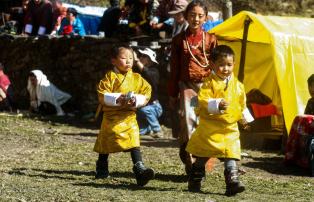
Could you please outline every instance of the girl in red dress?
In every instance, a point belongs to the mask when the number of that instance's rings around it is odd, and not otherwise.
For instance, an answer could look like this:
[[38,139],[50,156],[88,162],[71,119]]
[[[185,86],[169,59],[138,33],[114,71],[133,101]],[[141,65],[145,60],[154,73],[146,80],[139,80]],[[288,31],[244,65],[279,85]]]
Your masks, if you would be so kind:
[[189,26],[186,31],[183,31],[177,35],[172,39],[171,54],[171,62],[170,79],[168,88],[169,98],[169,104],[171,109],[174,109],[179,100],[180,102],[180,108],[179,112],[180,118],[180,131],[178,135],[180,143],[180,157],[182,161],[186,166],[186,172],[188,173],[191,168],[192,160],[191,155],[185,152],[186,145],[191,135],[197,124],[197,118],[195,114],[194,109],[197,103],[197,94],[204,79],[206,77],[210,74],[212,67],[212,63],[210,59],[210,54],[213,48],[217,47],[217,40],[214,34],[210,34],[202,30],[202,25],[206,20],[208,11],[203,2],[199,0],[195,0],[188,4],[185,11],[184,16],[189,24]]

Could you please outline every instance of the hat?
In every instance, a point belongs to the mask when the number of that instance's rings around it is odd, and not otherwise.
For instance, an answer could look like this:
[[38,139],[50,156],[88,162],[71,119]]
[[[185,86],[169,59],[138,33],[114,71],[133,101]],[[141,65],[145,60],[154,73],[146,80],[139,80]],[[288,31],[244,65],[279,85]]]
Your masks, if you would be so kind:
[[138,42],[136,41],[130,41],[129,44],[130,47],[137,47],[138,46]]
[[150,41],[150,46],[148,46],[152,49],[158,49],[162,47],[158,44],[158,41],[152,41],[151,43]]
[[167,13],[170,15],[174,15],[181,12],[185,11],[186,8],[188,4],[189,3],[185,0],[178,0],[174,5],[172,10]]
[[150,58],[152,62],[154,62],[158,64],[157,60],[156,59],[156,52],[150,49],[150,48],[147,48],[143,49],[142,50],[140,49],[138,50],[141,54],[146,55]]

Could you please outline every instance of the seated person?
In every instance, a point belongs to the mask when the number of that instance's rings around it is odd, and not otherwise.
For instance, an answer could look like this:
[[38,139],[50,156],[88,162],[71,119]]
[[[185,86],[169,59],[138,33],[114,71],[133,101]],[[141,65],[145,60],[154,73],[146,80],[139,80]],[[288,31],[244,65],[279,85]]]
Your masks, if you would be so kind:
[[26,34],[35,36],[40,35],[50,34],[52,30],[53,26],[53,18],[52,5],[50,1],[48,0],[30,0],[29,4],[28,2],[28,7],[25,14],[25,28],[24,30]]
[[68,8],[64,7],[61,0],[51,0],[53,9],[53,29],[51,33],[51,35],[56,35],[61,25],[62,20],[66,17],[67,9]]
[[151,27],[150,29],[149,21],[152,17],[154,12],[155,7],[154,0],[126,0],[125,2],[124,9],[126,9],[128,13],[128,20],[130,31],[131,31],[133,35],[137,35],[148,34],[151,32]]
[[157,8],[154,16],[150,22],[150,27],[151,25],[152,29],[161,31],[162,30],[166,31],[170,35],[173,29],[174,19],[171,13],[168,13],[175,10],[178,8],[178,5],[183,5],[187,6],[188,2],[185,0],[159,0],[159,4],[158,8]]
[[77,17],[78,13],[76,9],[74,8],[68,8],[67,10],[66,17],[62,19],[60,28],[59,29],[58,34],[61,35],[77,35],[82,36],[86,35],[85,29],[83,24],[79,18]]
[[307,79],[309,93],[311,97],[308,101],[304,113],[304,115],[300,115],[296,116],[292,124],[288,138],[287,143],[285,150],[285,163],[289,165],[290,164],[295,164],[306,169],[310,169],[312,177],[314,174],[314,158],[313,160],[314,153],[314,149],[313,151],[314,145],[314,73]]
[[172,33],[172,37],[173,37],[181,32],[186,30],[189,24],[188,23],[185,19],[184,16],[184,12],[188,3],[187,1],[179,1],[175,3],[173,10],[169,11],[168,14],[174,18],[174,21]]
[[32,112],[39,113],[43,115],[53,114],[57,113],[57,116],[61,116],[65,115],[61,105],[65,104],[72,96],[60,90],[48,80],[45,74],[40,70],[34,70],[30,72],[28,79],[27,89],[29,93],[30,97],[30,109]]
[[105,11],[101,19],[101,21],[98,28],[98,31],[102,31],[105,33],[105,37],[110,38],[114,36],[118,30],[118,26],[120,17],[121,17],[122,11],[119,4],[119,1],[115,0],[110,0],[110,5],[112,6],[105,10]]
[[7,75],[3,73],[4,66],[1,62],[0,64],[0,110],[12,111],[13,98],[12,94],[13,96],[11,85],[11,83]]
[[308,81],[307,79],[309,93],[311,97],[308,101],[306,106],[304,114],[314,115],[314,74],[312,74],[308,79]]
[[153,132],[152,137],[159,138],[163,137],[160,125],[158,119],[162,113],[162,108],[158,100],[158,92],[159,76],[159,72],[155,65],[159,63],[156,60],[156,53],[149,48],[142,49],[144,50],[139,49],[140,54],[139,58],[135,57],[135,64],[140,71],[142,76],[152,87],[152,95],[150,100],[147,105],[137,110],[137,119],[140,129],[140,135],[150,134],[150,132]]

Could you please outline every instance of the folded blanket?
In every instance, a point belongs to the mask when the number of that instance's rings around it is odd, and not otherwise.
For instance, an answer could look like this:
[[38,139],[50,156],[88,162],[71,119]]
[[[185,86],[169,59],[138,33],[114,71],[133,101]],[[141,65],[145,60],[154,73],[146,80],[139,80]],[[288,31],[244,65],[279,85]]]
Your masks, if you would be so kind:
[[268,104],[264,105],[253,103],[249,104],[251,105],[254,117],[255,118],[260,118],[269,116],[274,115],[278,115],[278,111],[275,105],[273,104]]

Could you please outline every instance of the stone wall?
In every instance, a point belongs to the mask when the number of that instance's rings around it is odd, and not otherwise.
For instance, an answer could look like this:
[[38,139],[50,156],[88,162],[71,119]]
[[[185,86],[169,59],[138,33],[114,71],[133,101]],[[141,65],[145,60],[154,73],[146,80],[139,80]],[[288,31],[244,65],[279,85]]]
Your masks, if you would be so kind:
[[[105,72],[110,65],[110,61],[109,54],[112,47],[128,43],[125,41],[120,41],[116,39],[108,39],[89,36],[84,38],[43,38],[15,37],[8,35],[2,35],[0,38],[0,61],[5,65],[5,71],[9,76],[13,84],[17,100],[20,108],[27,108],[28,104],[28,96],[26,88],[27,82],[27,77],[29,72],[34,69],[40,69],[46,74],[49,80],[62,90],[71,94],[75,102],[81,111],[86,112],[95,110],[97,106],[97,101],[96,86],[101,78],[103,77]],[[146,43],[145,40],[138,44]]]

